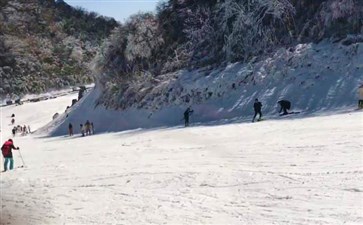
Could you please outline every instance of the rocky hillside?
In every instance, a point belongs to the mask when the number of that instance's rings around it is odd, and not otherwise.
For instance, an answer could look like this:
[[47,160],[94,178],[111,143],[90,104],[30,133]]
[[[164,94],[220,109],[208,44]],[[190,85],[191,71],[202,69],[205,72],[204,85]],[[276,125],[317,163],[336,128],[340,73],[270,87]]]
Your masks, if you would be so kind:
[[[99,103],[112,108],[125,108],[141,101],[139,95],[146,96],[155,91],[153,87],[160,86],[170,79],[176,79],[171,74],[176,71],[186,69],[193,71],[203,68],[207,71],[223,70],[228,64],[237,62],[248,63],[254,63],[272,56],[279,49],[283,48],[287,50],[300,44],[317,43],[326,40],[333,44],[344,40],[345,45],[362,42],[363,26],[363,1],[359,0],[238,0],[207,1],[186,0],[169,0],[159,5],[157,14],[139,14],[131,17],[127,23],[115,29],[97,58],[95,66],[99,75],[99,83],[104,91]],[[153,82],[151,86],[146,85],[145,80]],[[347,38],[352,34],[357,38]],[[259,74],[250,74],[251,78]]]
[[72,85],[89,83],[93,81],[89,67],[89,64],[99,50],[102,42],[118,24],[114,19],[102,17],[94,13],[89,13],[82,9],[76,9],[71,7],[61,0],[0,0],[0,73],[1,79],[0,96],[30,93],[39,93],[50,89],[54,89]]

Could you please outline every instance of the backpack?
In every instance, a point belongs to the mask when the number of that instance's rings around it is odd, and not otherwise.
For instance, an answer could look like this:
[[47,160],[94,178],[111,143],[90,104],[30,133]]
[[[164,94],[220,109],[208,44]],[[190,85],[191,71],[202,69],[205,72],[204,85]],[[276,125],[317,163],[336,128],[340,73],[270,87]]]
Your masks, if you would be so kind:
[[5,142],[5,144],[3,144],[2,148],[1,148],[3,156],[6,157],[12,157],[11,147],[12,143],[8,142]]

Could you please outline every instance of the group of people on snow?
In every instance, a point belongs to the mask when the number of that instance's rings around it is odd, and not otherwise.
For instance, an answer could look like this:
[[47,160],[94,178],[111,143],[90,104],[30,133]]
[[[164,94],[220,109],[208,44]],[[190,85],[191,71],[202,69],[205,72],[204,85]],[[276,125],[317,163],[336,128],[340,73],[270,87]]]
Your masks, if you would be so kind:
[[22,134],[20,135],[25,135],[31,133],[31,130],[29,124],[28,126],[24,125],[25,126],[17,125],[19,126],[14,126],[12,130],[12,133],[13,137],[18,133]]
[[[280,106],[280,108],[279,112],[280,116],[291,114],[291,113],[287,111],[291,109],[291,102],[287,100],[280,100],[277,102]],[[260,117],[256,120],[258,121],[262,120],[262,103],[256,98],[253,106],[254,110],[254,115],[252,121],[253,122],[255,122],[256,117],[258,116]],[[184,113],[184,117],[185,127],[188,127],[190,123],[190,116],[192,115],[193,111],[191,108],[192,107],[188,107]]]
[[[22,125],[18,125],[13,127],[12,132],[13,137],[18,133],[22,134],[20,135],[25,135],[32,132],[31,131],[29,124],[27,127],[27,125],[21,126]],[[14,125],[15,123],[15,114],[12,114],[11,117],[12,118],[11,121],[11,125]]]
[[[280,116],[282,116],[290,114],[288,111],[291,107],[291,102],[287,100],[281,100],[277,102],[280,106],[280,110],[279,111]],[[256,97],[254,104],[254,112],[255,112],[254,116],[252,120],[252,122],[254,122],[257,115],[259,115],[259,119],[257,121],[263,120],[262,119],[262,104]],[[283,112],[282,114],[280,113]]]
[[[82,124],[80,124],[80,131],[82,135],[82,137],[94,134],[95,132],[94,124],[88,120],[87,120],[84,125]],[[68,128],[68,132],[69,136],[73,136],[74,132],[73,131],[73,127],[72,123],[69,123]]]

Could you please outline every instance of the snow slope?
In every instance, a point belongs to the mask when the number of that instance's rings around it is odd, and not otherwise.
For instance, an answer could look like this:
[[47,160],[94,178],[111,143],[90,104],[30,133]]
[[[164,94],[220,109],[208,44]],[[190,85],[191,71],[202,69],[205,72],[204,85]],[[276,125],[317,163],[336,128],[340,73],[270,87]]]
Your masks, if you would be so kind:
[[1,117],[1,130],[2,134],[1,137],[7,138],[11,133],[12,126],[8,126],[11,124],[11,115],[15,113],[15,125],[22,125],[20,126],[29,125],[32,131],[34,131],[45,125],[47,123],[52,121],[52,118],[55,113],[61,114],[65,112],[66,107],[71,105],[73,99],[77,98],[78,93],[72,93],[64,96],[52,99],[42,101],[38,102],[27,102],[22,105],[18,106],[15,105],[0,107]]
[[87,119],[93,121],[98,132],[118,131],[141,128],[169,127],[182,124],[183,113],[187,106],[192,105],[194,113],[191,119],[193,123],[222,123],[234,121],[251,121],[253,113],[252,106],[255,98],[259,98],[263,105],[263,114],[269,118],[277,118],[278,105],[277,101],[281,99],[289,99],[292,103],[292,111],[303,111],[299,117],[333,111],[341,111],[350,110],[357,107],[358,95],[358,88],[363,82],[363,43],[358,43],[347,46],[326,41],[318,44],[301,44],[289,49],[281,49],[265,60],[246,65],[238,63],[232,64],[221,70],[206,70],[206,68],[196,71],[180,71],[176,73],[157,77],[159,81],[155,84],[155,80],[145,77],[145,82],[138,84],[136,92],[131,90],[126,91],[120,99],[114,96],[111,100],[117,105],[118,101],[129,102],[127,107],[123,110],[109,110],[100,105],[96,106],[103,91],[99,86],[71,111],[67,119],[63,116],[57,121],[45,127],[41,132],[55,136],[66,134],[69,122],[77,124],[84,123]]
[[[50,138],[36,136],[14,137],[15,144],[20,147],[27,167],[0,174],[1,207],[0,224],[159,224],[363,224],[363,111],[343,114],[297,119],[272,120],[258,123],[240,123],[216,126],[199,126],[183,129],[177,127],[165,129],[143,130],[96,135],[87,137],[68,137],[62,136]],[[9,137],[11,127],[7,124],[9,114],[15,113],[19,121],[38,127],[49,120],[55,111],[64,109],[73,96],[67,96],[42,102],[25,104],[21,106],[1,108],[2,129],[1,136],[3,140]],[[16,151],[14,156],[17,167],[22,164]]]

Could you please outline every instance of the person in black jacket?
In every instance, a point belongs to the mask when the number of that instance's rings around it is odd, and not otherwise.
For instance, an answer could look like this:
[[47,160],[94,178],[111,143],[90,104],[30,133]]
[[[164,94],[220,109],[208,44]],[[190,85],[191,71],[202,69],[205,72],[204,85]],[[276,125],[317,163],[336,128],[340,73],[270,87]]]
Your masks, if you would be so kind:
[[279,102],[278,100],[278,105],[279,103],[281,107],[279,113],[281,113],[283,110],[283,114],[280,114],[282,117],[282,115],[286,115],[289,114],[287,110],[290,110],[291,106],[291,102],[287,100],[280,100]]
[[258,113],[259,114],[259,118],[258,121],[261,120],[262,116],[261,107],[262,109],[262,103],[258,101],[257,97],[255,100],[254,107],[254,109],[255,113],[252,121],[253,123],[256,117]]
[[186,111],[185,110],[184,115],[185,127],[188,127],[189,125],[189,119],[190,115],[194,112],[193,111],[189,106]]
[[17,129],[16,128],[15,126],[12,130],[13,137],[15,137]]
[[69,124],[68,129],[69,136],[73,136],[73,126],[70,122]]
[[91,135],[91,125],[89,121],[90,120],[87,120],[84,126],[85,126],[85,131],[86,135]]

